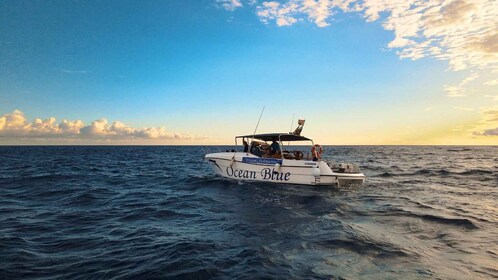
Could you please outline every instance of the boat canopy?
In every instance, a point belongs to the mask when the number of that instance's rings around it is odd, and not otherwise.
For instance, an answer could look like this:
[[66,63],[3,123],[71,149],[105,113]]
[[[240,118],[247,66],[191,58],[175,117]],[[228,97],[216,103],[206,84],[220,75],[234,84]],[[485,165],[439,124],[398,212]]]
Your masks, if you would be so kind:
[[252,135],[238,136],[235,138],[252,138],[265,141],[271,141],[274,139],[280,139],[280,141],[312,141],[312,140],[306,137],[290,133],[268,133],[266,134],[258,134]]

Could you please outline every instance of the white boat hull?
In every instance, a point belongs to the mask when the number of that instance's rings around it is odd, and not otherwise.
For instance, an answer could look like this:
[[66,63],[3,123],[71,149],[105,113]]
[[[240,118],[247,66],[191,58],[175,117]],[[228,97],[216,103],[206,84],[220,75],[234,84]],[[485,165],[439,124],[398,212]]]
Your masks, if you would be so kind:
[[305,160],[295,160],[264,158],[260,158],[251,154],[242,152],[228,152],[224,153],[215,153],[206,155],[205,158],[209,163],[217,174],[224,177],[239,180],[256,181],[271,182],[289,184],[314,185],[341,185],[363,183],[365,178],[364,174],[358,173],[341,173],[333,172],[329,165],[323,161],[316,162]]

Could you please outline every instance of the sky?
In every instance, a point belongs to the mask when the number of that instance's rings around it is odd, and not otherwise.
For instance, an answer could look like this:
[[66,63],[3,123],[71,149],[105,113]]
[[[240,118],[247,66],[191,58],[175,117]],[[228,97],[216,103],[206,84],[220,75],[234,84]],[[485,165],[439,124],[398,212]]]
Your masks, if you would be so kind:
[[81,0],[23,1],[0,0],[0,145],[102,144],[175,145],[233,144],[234,136],[253,133],[261,111],[265,108],[257,132],[289,132],[296,126],[298,117],[307,121],[302,134],[327,145],[498,145],[498,6],[495,0],[294,0],[272,1],[257,0],[85,1]]

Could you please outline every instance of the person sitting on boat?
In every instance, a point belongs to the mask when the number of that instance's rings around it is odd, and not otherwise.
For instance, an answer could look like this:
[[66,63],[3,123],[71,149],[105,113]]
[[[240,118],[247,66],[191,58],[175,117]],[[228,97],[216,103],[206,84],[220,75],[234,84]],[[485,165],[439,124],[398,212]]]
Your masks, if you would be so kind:
[[273,139],[272,142],[272,144],[270,146],[270,156],[272,157],[276,157],[274,156],[280,155],[281,151],[279,143],[275,140],[277,139]]
[[250,153],[259,157],[262,157],[264,153],[261,147],[260,143],[252,141],[251,146]]

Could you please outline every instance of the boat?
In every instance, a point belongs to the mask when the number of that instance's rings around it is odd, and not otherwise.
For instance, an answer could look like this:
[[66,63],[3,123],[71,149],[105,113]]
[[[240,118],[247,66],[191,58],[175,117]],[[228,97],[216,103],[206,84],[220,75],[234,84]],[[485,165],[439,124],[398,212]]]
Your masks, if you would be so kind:
[[[354,184],[360,184],[364,182],[365,176],[356,164],[348,163],[336,163],[322,159],[323,148],[311,139],[300,135],[304,125],[304,120],[298,120],[298,126],[293,132],[285,133],[271,133],[235,136],[235,143],[237,150],[205,154],[205,159],[211,166],[216,174],[226,178],[244,181],[257,181],[289,184],[331,186],[344,186]],[[308,146],[302,146],[305,142]]]

